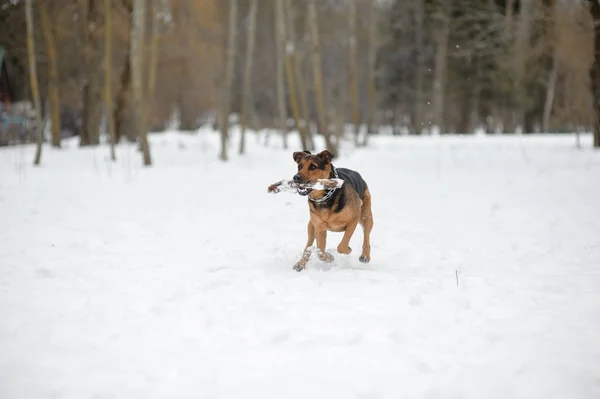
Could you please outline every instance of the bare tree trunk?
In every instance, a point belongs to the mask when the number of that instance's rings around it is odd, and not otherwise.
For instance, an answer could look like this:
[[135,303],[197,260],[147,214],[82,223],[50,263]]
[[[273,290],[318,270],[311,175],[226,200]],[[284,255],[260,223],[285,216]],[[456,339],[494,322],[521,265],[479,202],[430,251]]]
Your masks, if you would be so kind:
[[146,19],[146,0],[134,0],[133,7],[133,15],[131,31],[131,59],[132,85],[134,120],[135,129],[140,142],[141,149],[143,154],[143,161],[145,166],[151,165],[151,160],[147,134],[144,124],[144,116],[145,104],[143,78],[145,25]]
[[189,70],[187,58],[182,57],[179,63],[178,68],[181,74],[184,78],[181,82],[180,92],[178,102],[180,114],[180,130],[189,131],[195,130],[198,126],[197,122],[198,112],[195,99],[191,94],[185,84],[186,80],[189,75]]
[[248,115],[252,96],[251,93],[251,82],[253,62],[253,57],[255,44],[256,28],[256,18],[258,7],[258,0],[251,0],[249,15],[249,23],[246,53],[246,59],[243,82],[242,104],[241,121],[241,132],[239,153],[244,155],[245,149],[245,137],[248,120]]
[[[300,105],[302,118],[305,122],[305,128],[306,140],[308,147],[305,148],[312,152],[315,148],[312,130],[312,120],[309,103],[308,102],[308,85],[305,83],[311,78],[304,75],[310,75],[311,69],[309,59],[309,52],[302,52],[301,57],[302,62],[296,62],[296,69],[295,67],[299,89]],[[305,21],[304,31],[302,39],[303,42],[310,42],[310,35],[307,33],[310,32],[310,19],[305,15]],[[296,39],[294,36],[293,37],[294,43]],[[295,57],[296,61],[299,57]]]
[[527,54],[529,50],[530,30],[532,15],[533,0],[520,0],[520,13],[516,32],[515,53],[515,80],[516,108],[514,112],[516,124],[521,126],[525,131],[525,102],[527,95],[525,84],[525,74]]
[[142,130],[147,132],[149,127],[149,117],[154,100],[158,62],[159,23],[160,23],[158,12],[160,0],[152,0],[152,26],[150,46],[149,70],[148,75],[147,91],[145,97],[144,115],[143,120]]
[[343,135],[344,131],[344,111],[345,106],[344,102],[340,99],[336,97],[335,102],[339,107],[333,107],[331,111],[331,117],[333,121],[334,129],[334,133],[336,140],[340,141]]
[[[116,97],[116,101],[113,113],[113,118],[115,125],[116,142],[120,141],[121,137],[125,135],[126,118],[126,114],[129,104],[131,92],[131,66],[130,62],[131,58],[131,54],[130,39],[127,48],[127,52],[124,59],[119,81],[119,86]],[[130,134],[126,136],[131,136]]]
[[283,145],[284,149],[288,149],[287,130],[287,114],[285,94],[285,67],[284,63],[285,53],[285,27],[283,17],[283,0],[275,0],[275,22],[276,44],[276,74],[277,94],[278,104],[279,126],[283,140]]
[[295,45],[290,36],[292,31],[289,26],[291,20],[288,18],[290,5],[289,0],[285,0],[280,9],[281,15],[277,18],[280,22],[282,30],[282,35],[287,37],[284,38],[285,56],[285,75],[288,88],[288,95],[295,127],[298,131],[303,149],[307,149],[308,144],[306,140],[305,128],[300,124],[300,109],[298,101],[297,88],[294,69],[295,51]]
[[39,3],[41,20],[43,29],[49,66],[49,73],[48,92],[51,111],[52,138],[51,142],[53,147],[60,147],[61,135],[60,107],[59,92],[59,83],[57,61],[54,35],[47,8],[46,3],[42,1]]
[[298,111],[297,128],[300,136],[303,149],[312,150],[311,139],[309,111],[307,98],[304,81],[298,60],[296,45],[297,41],[295,30],[295,25],[291,0],[286,0],[284,12],[287,21],[286,25],[287,39],[286,50],[289,54],[291,63],[292,77],[294,81],[294,89]]
[[424,0],[415,0],[415,40],[416,60],[417,62],[415,74],[415,86],[414,113],[412,122],[416,134],[421,134],[423,127],[424,82],[425,72],[425,44],[424,23],[425,15]]
[[80,16],[84,47],[85,70],[86,76],[83,92],[84,107],[83,108],[83,129],[81,133],[80,142],[81,145],[99,145],[99,133],[102,109],[102,104],[99,67],[100,59],[98,55],[99,35],[100,31],[98,27],[100,11],[99,0],[87,0],[82,3],[82,13],[86,18]]
[[474,132],[477,127],[479,123],[479,113],[481,93],[481,63],[476,59],[475,74],[475,82],[473,87],[473,91],[471,95],[471,99],[469,120],[468,129],[470,132]]
[[362,145],[367,147],[368,141],[368,136],[375,133],[374,125],[374,121],[376,105],[376,59],[378,44],[377,32],[378,22],[378,12],[376,2],[372,2],[371,7],[371,11],[369,33],[368,64],[368,110],[366,122],[367,124],[367,130],[363,139]]
[[596,148],[600,148],[600,4],[598,1],[594,0],[591,5],[590,10],[594,25],[594,57],[592,66],[590,72],[592,91],[594,119],[594,123],[593,146]]
[[36,64],[36,55],[35,51],[33,27],[34,21],[33,22],[32,0],[26,0],[25,5],[27,32],[27,42],[29,74],[30,83],[34,104],[34,108],[36,123],[36,149],[34,161],[34,165],[40,165],[42,152],[43,136],[43,130],[41,112],[41,104],[38,84],[38,80]]
[[112,86],[112,76],[111,72],[112,66],[112,0],[104,0],[105,16],[105,61],[104,94],[107,123],[110,137],[110,156],[112,161],[116,160],[115,146],[116,144],[116,133],[113,115]]
[[358,94],[358,63],[357,56],[356,11],[356,0],[348,0],[349,10],[348,15],[349,37],[349,57],[348,61],[349,81],[349,91],[351,110],[351,120],[354,132],[354,142],[357,147],[359,144],[359,130],[360,120]]
[[543,116],[542,129],[544,133],[548,133],[549,131],[550,120],[553,106],[555,93],[558,77],[558,61],[556,51],[555,51],[552,68],[549,79],[548,83],[545,103],[544,107]]
[[444,130],[444,110],[445,82],[447,59],[448,40],[449,32],[449,7],[451,6],[444,1],[439,3],[439,8],[437,16],[438,26],[435,36],[435,63],[433,87],[433,96],[432,100],[433,116],[433,121],[442,134]]
[[508,44],[512,37],[512,26],[513,12],[513,8],[514,0],[506,0],[505,8],[504,31],[504,37],[506,44],[507,42]]
[[321,58],[321,47],[319,35],[316,0],[309,0],[308,5],[308,10],[311,30],[312,52],[314,91],[315,89],[315,99],[319,128],[322,129],[326,145],[326,149],[337,155],[337,149],[331,139],[329,128],[326,118],[324,97],[323,90]]
[[227,147],[229,124],[229,117],[231,106],[231,97],[233,81],[233,77],[235,62],[235,54],[237,43],[237,32],[236,28],[237,24],[238,5],[237,0],[229,0],[229,28],[227,50],[227,59],[224,79],[222,87],[220,114],[221,146],[220,159],[224,161],[228,160],[227,153]]

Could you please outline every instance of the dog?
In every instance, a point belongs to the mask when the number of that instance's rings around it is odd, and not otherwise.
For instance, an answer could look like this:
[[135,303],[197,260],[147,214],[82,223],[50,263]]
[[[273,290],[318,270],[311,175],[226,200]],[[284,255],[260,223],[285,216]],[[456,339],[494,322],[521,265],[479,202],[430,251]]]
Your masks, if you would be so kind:
[[301,271],[305,268],[310,256],[309,248],[313,245],[316,237],[319,260],[326,262],[332,262],[335,258],[326,251],[326,245],[327,231],[336,232],[344,232],[343,238],[337,248],[338,253],[349,255],[353,250],[349,247],[350,240],[358,224],[362,225],[364,234],[362,250],[359,261],[363,263],[370,263],[370,236],[373,226],[373,217],[371,209],[371,195],[367,184],[358,172],[344,168],[336,168],[332,163],[334,156],[330,151],[325,150],[317,154],[312,155],[309,151],[293,152],[293,158],[297,165],[298,170],[292,179],[296,183],[309,183],[319,179],[341,178],[345,183],[339,188],[321,190],[307,189],[302,188],[298,190],[299,195],[307,196],[310,216],[307,229],[308,239],[301,258],[294,266],[294,270]]

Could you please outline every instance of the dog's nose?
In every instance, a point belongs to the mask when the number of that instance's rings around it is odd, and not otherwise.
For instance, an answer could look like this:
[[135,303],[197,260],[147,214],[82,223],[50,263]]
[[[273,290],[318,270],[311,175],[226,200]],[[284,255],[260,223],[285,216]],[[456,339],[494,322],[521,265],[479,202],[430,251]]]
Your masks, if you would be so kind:
[[298,174],[296,174],[295,176],[294,174],[293,181],[296,183],[300,183],[302,179],[300,175]]

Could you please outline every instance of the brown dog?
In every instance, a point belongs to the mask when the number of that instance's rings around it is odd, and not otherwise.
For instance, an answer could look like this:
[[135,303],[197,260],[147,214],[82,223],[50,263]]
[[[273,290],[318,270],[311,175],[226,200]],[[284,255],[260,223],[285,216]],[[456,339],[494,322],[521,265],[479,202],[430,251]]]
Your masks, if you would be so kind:
[[334,156],[331,152],[326,150],[314,155],[307,151],[293,153],[294,160],[298,165],[298,172],[293,179],[295,183],[308,183],[317,179],[341,178],[345,183],[339,188],[324,190],[298,189],[299,194],[308,196],[310,219],[308,226],[308,240],[301,259],[294,265],[295,270],[300,271],[304,269],[310,257],[310,252],[308,248],[312,246],[316,237],[319,258],[323,261],[330,262],[334,259],[332,255],[326,252],[326,241],[327,231],[338,232],[344,232],[343,238],[337,248],[338,253],[350,254],[352,250],[348,245],[358,223],[362,225],[364,233],[362,252],[359,260],[367,264],[370,260],[370,235],[373,225],[373,218],[371,210],[371,196],[366,183],[357,172],[343,168],[335,168],[331,162]]

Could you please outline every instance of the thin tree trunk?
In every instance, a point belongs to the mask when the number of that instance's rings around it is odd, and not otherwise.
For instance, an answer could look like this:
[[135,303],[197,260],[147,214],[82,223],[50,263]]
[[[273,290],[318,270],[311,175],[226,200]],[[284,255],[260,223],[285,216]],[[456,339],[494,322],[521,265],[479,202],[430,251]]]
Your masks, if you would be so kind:
[[376,60],[378,44],[377,32],[378,22],[378,11],[376,2],[372,2],[371,7],[371,11],[369,33],[368,64],[368,111],[366,120],[367,126],[367,130],[362,143],[363,147],[368,145],[368,136],[375,133],[374,123],[376,104]]
[[289,52],[291,62],[292,76],[294,83],[296,102],[298,109],[298,120],[297,127],[301,140],[304,149],[312,150],[311,139],[309,111],[306,91],[305,88],[306,87],[298,59],[297,49],[296,45],[297,41],[295,30],[295,22],[293,16],[293,12],[291,0],[286,0],[284,12],[287,21],[286,26],[287,37],[286,52]]
[[412,122],[415,134],[421,134],[423,127],[423,115],[425,68],[425,46],[424,23],[425,15],[424,0],[415,0],[415,43],[416,57],[415,86],[414,109],[414,113]]
[[134,0],[133,7],[133,15],[131,31],[131,59],[132,85],[134,120],[135,130],[139,139],[143,157],[143,162],[145,166],[151,165],[151,160],[147,134],[144,124],[144,114],[145,104],[143,78],[145,25],[146,19],[146,0]]
[[524,132],[526,128],[525,123],[525,117],[526,111],[525,106],[525,102],[528,95],[525,85],[525,74],[527,54],[529,47],[531,21],[533,2],[535,0],[520,0],[520,11],[517,29],[516,30],[515,55],[515,84],[516,105],[514,112],[515,124],[521,126]]
[[474,132],[477,127],[479,123],[479,113],[481,93],[481,64],[478,59],[474,61],[475,65],[475,82],[473,86],[473,92],[471,96],[471,103],[469,119],[469,132]]
[[591,15],[594,23],[594,57],[592,66],[590,70],[590,74],[592,90],[594,121],[593,146],[596,148],[600,148],[600,4],[598,1],[594,0],[590,8]]
[[246,59],[243,82],[242,104],[241,121],[241,132],[239,153],[244,155],[245,149],[245,138],[251,99],[251,81],[253,62],[253,57],[255,44],[256,28],[256,19],[258,7],[258,0],[251,0],[249,15],[249,26],[246,51]]
[[51,142],[53,147],[60,147],[61,132],[60,111],[59,88],[59,83],[57,61],[54,35],[47,8],[46,3],[42,1],[39,3],[42,26],[48,56],[49,70],[48,92],[51,112],[52,137]]
[[[310,75],[311,69],[310,62],[306,62],[309,58],[307,53],[303,52],[301,55],[302,62],[297,64],[295,69],[299,88],[300,105],[302,118],[305,122],[305,130],[307,145],[308,145],[307,150],[312,151],[315,149],[312,130],[312,121],[309,104],[308,103],[308,85],[304,83],[311,79],[305,75]],[[302,39],[303,44],[310,43],[310,22],[309,18],[305,14],[305,25]],[[303,48],[307,48],[306,44]]]
[[290,5],[289,0],[285,0],[280,9],[281,14],[278,18],[281,24],[282,30],[282,34],[286,33],[284,40],[285,52],[285,75],[288,88],[288,95],[295,127],[299,134],[303,149],[307,149],[307,142],[304,127],[301,126],[300,121],[300,110],[298,100],[297,89],[294,70],[295,48],[295,44],[290,37],[290,27],[289,29],[290,20],[286,17],[289,13],[289,9]]
[[224,161],[228,160],[227,153],[227,147],[229,124],[229,117],[231,106],[231,96],[233,80],[233,76],[235,63],[235,54],[237,43],[237,23],[238,5],[237,0],[229,0],[229,28],[227,50],[227,59],[224,80],[222,88],[220,115],[221,145],[220,159]]
[[312,52],[314,91],[315,89],[315,99],[319,128],[322,129],[326,145],[326,149],[337,155],[337,150],[332,142],[328,124],[326,120],[325,106],[323,90],[321,56],[321,47],[319,35],[316,0],[309,0],[308,5],[308,10],[311,30]]
[[159,8],[159,0],[152,0],[152,26],[150,46],[149,71],[148,74],[147,91],[144,109],[143,130],[147,132],[149,127],[149,117],[154,99],[155,92],[158,61],[159,24],[159,16],[158,12]]
[[551,71],[547,88],[546,98],[544,107],[543,116],[542,129],[544,133],[549,133],[549,128],[551,115],[554,102],[554,99],[558,77],[558,64],[557,53],[555,52],[553,59],[553,63]]
[[351,109],[351,120],[354,132],[354,142],[357,147],[359,144],[359,128],[360,120],[358,94],[358,63],[357,56],[356,11],[356,0],[349,0],[348,24],[349,28],[349,57],[348,61],[349,81],[349,93]]
[[449,14],[448,9],[450,6],[444,0],[439,4],[438,17],[437,15],[438,27],[435,36],[435,64],[433,86],[433,96],[432,100],[433,116],[434,125],[439,129],[441,134],[444,130],[444,110],[445,82],[447,59],[449,28]]
[[279,128],[282,136],[284,149],[288,149],[287,130],[287,114],[285,94],[285,64],[284,60],[285,56],[285,26],[283,16],[283,0],[275,0],[275,23],[276,45],[276,79],[278,104]]
[[115,146],[116,144],[116,133],[113,115],[112,86],[112,76],[111,72],[112,66],[112,0],[104,0],[105,16],[105,62],[104,91],[107,125],[110,137],[110,156],[112,161],[116,160]]
[[83,4],[85,18],[80,18],[83,32],[85,68],[86,78],[83,90],[83,98],[84,102],[83,113],[83,131],[81,132],[80,145],[99,145],[99,133],[102,109],[102,103],[100,81],[100,76],[98,65],[100,61],[98,54],[99,35],[100,31],[98,27],[100,11],[99,0],[86,0]]
[[34,161],[34,165],[40,165],[42,152],[43,136],[43,130],[41,112],[41,104],[38,84],[38,80],[36,64],[36,58],[33,28],[34,20],[33,22],[32,0],[26,0],[25,6],[27,35],[27,47],[28,53],[29,75],[30,83],[34,104],[34,108],[36,123],[36,149]]
[[131,67],[130,63],[131,53],[131,49],[128,48],[123,64],[119,81],[119,86],[116,97],[116,101],[113,112],[113,118],[115,125],[115,140],[117,144],[120,141],[121,137],[126,135],[125,133],[126,119],[126,112],[128,108],[131,89]]
[[180,72],[182,77],[179,97],[180,123],[180,130],[189,131],[197,129],[198,125],[197,119],[198,113],[194,96],[190,93],[186,86],[186,80],[189,75],[188,60],[184,57],[182,57],[179,64]]
[[513,8],[514,0],[506,0],[505,8],[504,31],[504,37],[506,44],[507,42],[508,44],[512,37],[512,26],[513,12]]

